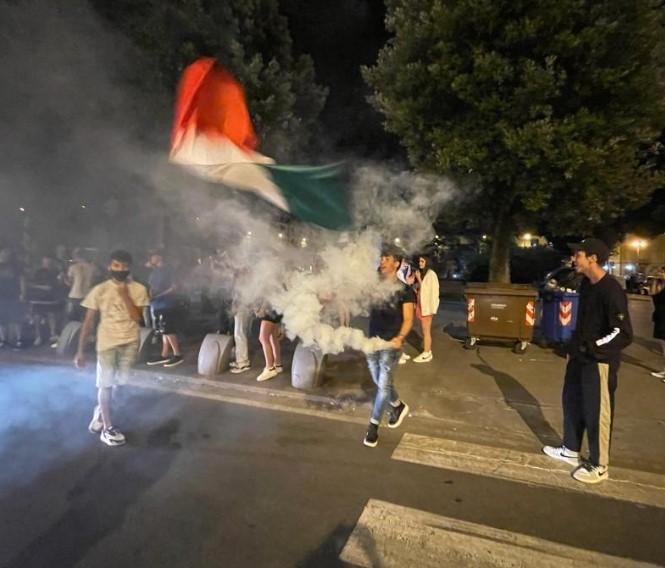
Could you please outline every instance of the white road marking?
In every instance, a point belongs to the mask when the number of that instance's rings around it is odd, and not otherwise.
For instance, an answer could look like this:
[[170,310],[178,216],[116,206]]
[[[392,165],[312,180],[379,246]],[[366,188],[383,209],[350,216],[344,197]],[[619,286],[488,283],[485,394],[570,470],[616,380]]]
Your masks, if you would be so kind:
[[131,376],[129,384],[135,387],[177,394],[187,396],[217,401],[263,409],[321,418],[336,421],[366,425],[368,420],[364,418],[355,417],[340,413],[338,414],[330,410],[321,410],[292,406],[276,403],[224,395],[211,392],[207,392],[186,387],[161,386],[150,381],[140,381]]
[[560,544],[530,536],[438,515],[377,500],[371,499],[366,506],[356,526],[340,555],[342,561],[358,566],[370,568],[415,567],[421,568],[464,567],[497,567],[526,568],[599,567],[608,568],[631,567],[648,567],[653,565]]
[[570,475],[574,467],[552,459],[542,454],[517,451],[440,438],[435,438],[406,433],[391,456],[395,459],[450,470],[479,475],[580,492],[657,507],[665,508],[665,476],[651,473],[624,469],[610,466],[610,479],[600,484],[588,486],[574,480]]

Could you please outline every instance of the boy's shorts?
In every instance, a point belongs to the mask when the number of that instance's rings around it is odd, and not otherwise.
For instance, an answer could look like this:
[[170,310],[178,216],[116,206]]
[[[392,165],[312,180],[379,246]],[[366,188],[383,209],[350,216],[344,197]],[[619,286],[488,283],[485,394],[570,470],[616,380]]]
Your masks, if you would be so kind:
[[97,371],[96,384],[97,388],[109,388],[114,386],[127,384],[130,370],[137,358],[139,345],[137,341],[126,344],[117,346],[97,353]]

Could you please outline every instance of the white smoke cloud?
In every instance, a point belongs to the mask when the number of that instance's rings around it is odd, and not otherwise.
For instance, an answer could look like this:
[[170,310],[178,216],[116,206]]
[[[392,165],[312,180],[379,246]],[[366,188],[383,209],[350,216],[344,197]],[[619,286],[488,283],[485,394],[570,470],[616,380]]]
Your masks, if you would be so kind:
[[[366,315],[371,305],[385,300],[395,289],[380,279],[376,271],[381,242],[398,242],[409,255],[433,238],[432,223],[455,189],[449,180],[391,169],[379,164],[352,164],[352,213],[356,229],[343,235],[291,221],[285,224],[281,213],[221,186],[213,188],[167,162],[167,121],[162,100],[133,92],[122,77],[138,73],[131,46],[100,21],[86,1],[78,0],[62,5],[44,0],[28,0],[4,6],[0,11],[5,26],[0,34],[0,60],[3,64],[0,118],[9,158],[0,158],[3,170],[2,194],[27,184],[37,199],[50,192],[54,203],[60,200],[59,192],[74,192],[82,201],[104,194],[108,189],[134,179],[143,186],[156,190],[156,201],[134,204],[131,210],[115,217],[126,231],[130,223],[144,229],[154,224],[155,210],[165,204],[173,213],[173,218],[204,239],[210,249],[221,248],[226,252],[220,263],[202,275],[211,287],[234,292],[239,303],[254,307],[266,301],[282,314],[287,334],[308,344],[317,344],[324,353],[336,353],[347,347],[367,352],[386,345],[381,340],[366,337],[362,330],[339,326],[337,314]],[[145,122],[164,122],[163,127],[147,126],[136,120],[154,99],[154,111]],[[138,237],[127,237],[129,249],[139,248]]]
[[[237,301],[253,308],[266,303],[283,315],[283,321],[288,337],[300,339],[305,345],[315,345],[324,353],[337,353],[347,348],[367,352],[386,348],[386,342],[377,338],[368,338],[362,330],[339,325],[339,313],[355,316],[367,315],[371,306],[383,302],[396,291],[396,285],[380,279],[377,269],[381,244],[399,241],[406,254],[413,253],[433,238],[432,223],[446,202],[454,193],[454,186],[446,180],[393,171],[374,165],[357,168],[353,176],[353,214],[359,229],[343,233],[334,232],[292,221],[287,226],[276,224],[275,217],[268,212],[250,211],[245,204],[230,198],[219,200],[206,194],[205,198],[179,200],[179,206],[198,210],[199,226],[215,243],[225,243],[224,262],[212,278],[215,289],[228,288],[233,274],[237,276],[233,292]],[[229,192],[220,186],[219,195]],[[175,192],[180,197],[187,194]]]

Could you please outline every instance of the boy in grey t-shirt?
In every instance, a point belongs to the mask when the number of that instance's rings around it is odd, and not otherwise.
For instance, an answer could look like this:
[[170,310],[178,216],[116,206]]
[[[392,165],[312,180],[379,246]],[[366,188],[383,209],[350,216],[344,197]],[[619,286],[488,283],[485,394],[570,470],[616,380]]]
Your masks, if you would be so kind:
[[126,384],[129,371],[136,359],[139,343],[139,322],[142,317],[143,308],[149,304],[147,289],[141,284],[130,279],[129,275],[132,261],[131,255],[125,251],[119,250],[112,253],[108,267],[110,278],[93,288],[80,305],[87,309],[80,335],[78,351],[74,361],[77,368],[82,368],[85,364],[84,348],[88,337],[93,328],[96,316],[100,315],[96,344],[97,358],[97,372],[96,385],[98,389],[98,404],[95,408],[89,430],[94,433],[100,433],[100,440],[110,446],[123,445],[126,437],[112,424],[111,407],[113,387]]

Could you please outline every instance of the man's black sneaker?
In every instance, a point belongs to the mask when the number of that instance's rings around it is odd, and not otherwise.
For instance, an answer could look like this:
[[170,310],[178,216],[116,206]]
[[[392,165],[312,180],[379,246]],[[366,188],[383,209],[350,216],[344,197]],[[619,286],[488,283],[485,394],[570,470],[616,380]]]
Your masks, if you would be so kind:
[[172,357],[163,365],[168,368],[177,366],[182,363],[183,363],[184,359],[181,355],[177,355]]
[[376,447],[378,443],[378,425],[370,422],[366,435],[363,441],[363,445],[370,447]]
[[388,423],[388,427],[394,429],[399,427],[408,413],[410,409],[408,405],[402,401],[399,406],[395,407],[391,407],[390,412]]
[[162,365],[167,363],[171,361],[171,357],[167,356],[159,356],[161,357],[154,358],[150,360],[145,363],[149,366]]

